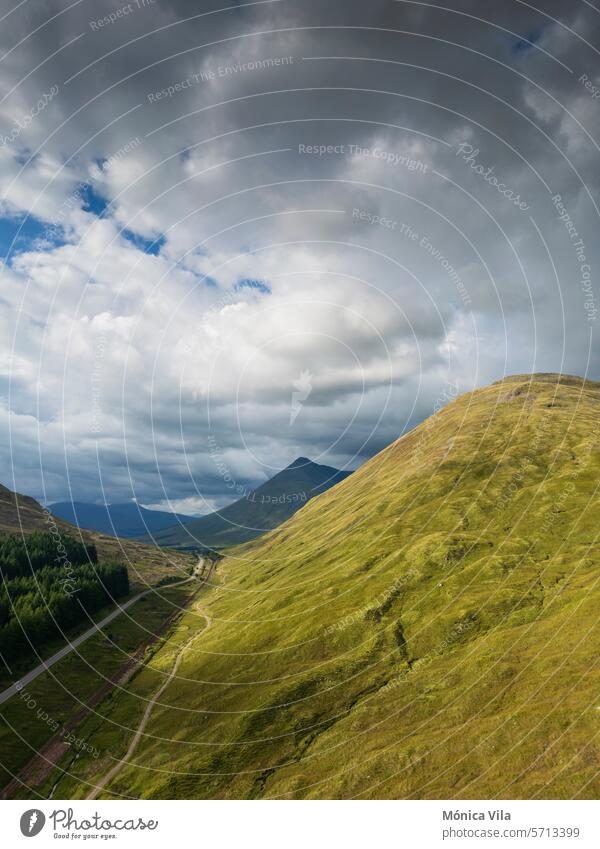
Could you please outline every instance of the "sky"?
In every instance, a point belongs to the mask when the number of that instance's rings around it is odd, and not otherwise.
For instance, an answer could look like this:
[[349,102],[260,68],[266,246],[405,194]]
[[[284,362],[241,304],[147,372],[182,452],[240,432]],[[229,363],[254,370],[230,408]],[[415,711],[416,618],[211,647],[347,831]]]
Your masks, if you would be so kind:
[[600,379],[597,301],[600,104],[600,13],[588,0],[486,3],[329,0],[267,0],[252,3],[177,0],[10,1],[0,15],[0,481],[41,500],[128,501],[200,515],[235,499],[241,490],[265,480],[300,456],[341,468],[355,468],[456,395],[516,373],[559,371]]

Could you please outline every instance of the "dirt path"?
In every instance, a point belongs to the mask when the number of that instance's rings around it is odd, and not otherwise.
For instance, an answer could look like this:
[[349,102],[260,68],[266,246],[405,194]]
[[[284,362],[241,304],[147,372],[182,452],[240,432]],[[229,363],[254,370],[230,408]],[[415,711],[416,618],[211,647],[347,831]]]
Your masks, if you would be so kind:
[[[65,737],[66,732],[74,732],[77,727],[86,717],[117,685],[122,687],[127,683],[142,662],[145,651],[152,640],[146,640],[109,680],[104,682],[85,704],[64,724],[60,732],[49,739],[32,758],[2,790],[0,799],[10,799],[23,785],[27,786],[32,780],[38,787],[56,767],[66,750]],[[200,588],[209,580],[214,568],[213,562],[209,563],[208,575],[204,576],[206,558],[200,557],[191,577],[179,582],[167,585],[165,589],[188,582],[196,578],[200,578]],[[158,637],[165,632],[179,615],[178,610],[164,621],[154,636]],[[130,600],[136,602],[145,592]],[[81,636],[87,638],[87,633]],[[122,612],[122,607],[117,613]]]
[[[206,623],[204,628],[195,634],[180,647],[175,657],[175,662],[170,673],[148,703],[124,757],[115,764],[105,775],[89,794],[86,798],[90,800],[96,799],[102,791],[119,773],[131,758],[144,734],[145,729],[157,702],[165,690],[176,675],[180,664],[186,651],[193,642],[211,627],[212,621],[208,613],[201,608],[195,606],[194,610],[204,617]],[[203,583],[208,581],[213,571],[211,567]]]

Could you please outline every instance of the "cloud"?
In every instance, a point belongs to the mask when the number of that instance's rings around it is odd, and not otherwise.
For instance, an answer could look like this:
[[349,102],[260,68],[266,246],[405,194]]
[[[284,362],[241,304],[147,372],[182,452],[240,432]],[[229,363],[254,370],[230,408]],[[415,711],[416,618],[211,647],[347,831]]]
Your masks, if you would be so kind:
[[[594,76],[599,14],[553,2],[538,11],[524,6],[488,8],[463,0],[446,9],[411,3],[297,2],[240,3],[221,11],[181,1],[140,5],[112,22],[114,4],[103,0],[93,7],[52,3],[8,15],[1,34],[4,72],[0,108],[0,201],[5,252],[0,299],[4,479],[46,500],[138,497],[139,503],[187,505],[202,513],[231,499],[209,447],[215,442],[236,480],[252,487],[300,455],[353,468],[430,412],[449,381],[464,391],[512,372],[563,370],[600,376],[600,365],[580,259],[551,199],[559,193],[576,223],[590,268],[598,265],[596,190],[600,106],[579,79]],[[312,388],[297,416],[290,415],[294,385],[306,371]],[[489,168],[506,191],[520,194],[529,209],[520,211],[484,174]],[[53,85],[58,91],[34,116],[32,108]],[[458,154],[462,142],[478,152],[474,162]]]

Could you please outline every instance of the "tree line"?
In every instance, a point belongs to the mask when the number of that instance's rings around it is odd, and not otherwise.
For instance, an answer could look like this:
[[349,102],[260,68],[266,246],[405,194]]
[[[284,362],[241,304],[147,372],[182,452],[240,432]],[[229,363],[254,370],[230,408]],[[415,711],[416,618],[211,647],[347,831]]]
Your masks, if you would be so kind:
[[56,542],[50,533],[37,532],[24,537],[12,534],[0,535],[0,653],[7,663],[39,651],[47,643],[61,636],[64,631],[89,620],[89,615],[130,592],[127,568],[124,564],[110,563],[98,564],[95,546],[86,545],[66,536],[61,537],[61,554],[57,555]]
[[57,551],[57,544],[51,533],[45,532],[34,532],[25,537],[14,534],[0,534],[0,566],[3,578],[10,578],[20,576],[28,576],[42,568],[49,565],[69,562],[74,565],[83,565],[89,563],[97,563],[97,553],[95,545],[90,544],[86,545],[68,536],[61,536],[61,551]]

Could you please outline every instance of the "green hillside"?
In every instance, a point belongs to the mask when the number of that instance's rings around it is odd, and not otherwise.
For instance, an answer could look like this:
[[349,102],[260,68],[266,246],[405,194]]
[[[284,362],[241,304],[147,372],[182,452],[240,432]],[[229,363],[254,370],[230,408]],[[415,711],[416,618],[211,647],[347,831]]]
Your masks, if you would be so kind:
[[235,550],[218,565],[218,584],[202,598],[202,609],[186,614],[172,640],[133,681],[130,692],[115,694],[82,729],[102,756],[80,756],[61,785],[62,797],[85,796],[126,751],[146,705],[171,671],[177,649],[185,646],[175,678],[162,692],[134,756],[101,794],[133,797],[442,798],[598,797],[600,756],[600,549],[598,542],[600,459],[600,384],[551,375],[517,376],[459,398],[373,459],[341,484],[315,499],[276,531]]
[[350,471],[340,471],[332,467],[315,463],[301,456],[266,482],[220,510],[182,524],[178,524],[139,538],[145,541],[153,541],[156,545],[185,549],[220,549],[250,541],[267,531],[277,527],[292,516],[312,498],[335,485],[350,475]]
[[104,561],[123,562],[127,564],[133,589],[157,584],[191,568],[194,561],[189,554],[177,551],[159,549],[154,546],[93,531],[82,529],[54,515],[33,498],[15,492],[0,483],[0,533],[15,533],[27,535],[36,532],[50,532],[58,539],[66,535],[96,548],[99,558]]

